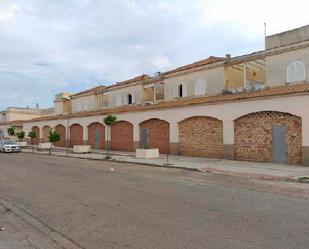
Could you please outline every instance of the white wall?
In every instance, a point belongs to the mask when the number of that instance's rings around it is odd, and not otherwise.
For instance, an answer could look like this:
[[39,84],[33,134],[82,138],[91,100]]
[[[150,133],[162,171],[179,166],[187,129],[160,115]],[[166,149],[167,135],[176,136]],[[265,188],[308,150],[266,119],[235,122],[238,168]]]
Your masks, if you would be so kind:
[[216,95],[222,93],[224,86],[224,67],[220,67],[216,68],[187,74],[178,76],[171,77],[164,80],[164,88],[165,100],[171,100],[174,98],[173,93],[180,83],[185,83],[187,86],[187,97],[195,96],[194,89],[195,91],[195,84],[197,80],[201,79],[206,82],[206,95]]
[[[309,146],[309,108],[305,108],[305,106],[309,106],[309,96],[296,96],[292,97],[278,97],[269,99],[244,101],[216,104],[187,107],[166,109],[137,112],[118,113],[118,120],[130,121],[134,127],[134,141],[139,141],[139,124],[143,121],[153,118],[158,118],[166,121],[170,123],[170,141],[173,143],[179,143],[178,130],[178,122],[192,116],[210,116],[223,121],[224,131],[224,144],[234,144],[234,120],[242,116],[253,112],[266,111],[274,111],[287,112],[302,117],[303,127],[303,146]],[[92,117],[74,118],[70,119],[70,124],[77,123],[81,124],[84,128],[84,140],[87,140],[87,126],[93,122],[102,122],[104,116],[94,116]],[[34,125],[36,125],[41,128],[46,124],[54,127],[58,124],[63,124],[66,128],[67,124],[67,120],[55,120],[51,121],[24,123],[24,131],[29,132]]]
[[72,112],[74,113],[78,112],[85,111],[97,110],[98,106],[97,108],[96,98],[94,94],[92,95],[84,96],[76,97],[78,98],[73,98],[71,104],[72,102]]
[[269,86],[276,86],[285,85],[287,81],[287,67],[291,62],[296,61],[300,61],[304,63],[306,72],[306,81],[309,81],[309,47],[307,48],[301,49],[283,53],[266,57],[265,59],[266,67],[266,84]]
[[141,85],[137,85],[133,86],[129,86],[124,88],[116,89],[108,91],[108,105],[109,107],[113,107],[117,106],[116,100],[117,102],[117,96],[121,96],[122,100],[121,101],[121,105],[124,105],[124,99],[128,94],[132,94],[135,95],[135,104],[141,104],[143,99],[142,100],[143,94],[143,86]]

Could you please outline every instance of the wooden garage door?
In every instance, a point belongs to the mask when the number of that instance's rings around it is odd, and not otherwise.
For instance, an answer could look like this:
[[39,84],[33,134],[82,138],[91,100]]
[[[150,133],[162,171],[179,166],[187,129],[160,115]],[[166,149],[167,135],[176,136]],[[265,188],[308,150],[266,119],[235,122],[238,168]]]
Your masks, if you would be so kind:
[[131,123],[124,121],[120,121],[116,123],[111,127],[111,150],[120,151],[133,151],[133,126]]
[[62,125],[60,124],[55,127],[55,131],[60,135],[60,140],[54,144],[56,145],[54,146],[65,147],[66,145],[66,128]]
[[151,119],[141,123],[140,126],[141,130],[145,129],[147,131],[148,137],[148,144],[150,148],[158,148],[160,153],[164,154],[168,154],[170,150],[170,132],[169,123],[163,120],[155,119]]
[[33,126],[31,130],[36,133],[36,137],[37,138],[33,139],[33,144],[39,144],[40,142],[40,128],[36,126]]
[[81,125],[77,124],[73,124],[70,128],[70,146],[79,145],[83,145],[83,127]]
[[210,157],[219,158],[223,156],[223,122],[215,118],[202,116],[196,117],[191,117],[184,120],[179,123],[179,149],[181,155],[192,156]]
[[264,162],[273,162],[273,149],[277,141],[271,141],[277,137],[273,134],[277,127],[283,128],[284,132],[284,138],[286,147],[285,151],[281,150],[281,153],[286,153],[285,157],[288,163],[294,164],[298,164],[302,163],[302,121],[300,117],[291,114],[272,111],[267,111],[263,112],[259,112],[246,115],[235,120],[234,124],[235,128],[235,156],[237,160],[259,161]]
[[102,124],[98,122],[97,122],[90,124],[88,127],[88,145],[92,145],[90,146],[94,149],[104,149],[105,145],[105,126]]

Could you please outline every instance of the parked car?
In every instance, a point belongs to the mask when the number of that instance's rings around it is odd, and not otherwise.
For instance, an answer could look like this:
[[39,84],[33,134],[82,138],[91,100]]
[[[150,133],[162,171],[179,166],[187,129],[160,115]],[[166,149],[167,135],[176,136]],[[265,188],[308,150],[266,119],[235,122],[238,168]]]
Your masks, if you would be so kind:
[[20,145],[19,147],[15,141],[3,140],[1,140],[0,143],[0,152],[20,152]]

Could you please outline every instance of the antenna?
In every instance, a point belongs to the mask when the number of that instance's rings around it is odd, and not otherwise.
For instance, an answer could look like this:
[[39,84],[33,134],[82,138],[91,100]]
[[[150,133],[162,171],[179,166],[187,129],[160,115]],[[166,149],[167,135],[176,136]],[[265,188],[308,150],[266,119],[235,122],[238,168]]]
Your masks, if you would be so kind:
[[267,30],[267,25],[265,21],[264,23],[264,38],[265,50],[266,48],[266,44]]

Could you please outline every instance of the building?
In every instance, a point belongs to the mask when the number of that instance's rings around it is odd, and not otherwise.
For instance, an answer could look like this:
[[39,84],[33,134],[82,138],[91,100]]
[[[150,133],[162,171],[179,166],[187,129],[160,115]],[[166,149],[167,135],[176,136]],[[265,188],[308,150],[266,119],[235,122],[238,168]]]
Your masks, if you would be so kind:
[[[97,149],[103,149],[105,145],[106,130],[101,120],[108,114],[116,114],[119,121],[111,128],[111,149],[121,151],[131,151],[146,144],[159,149],[161,153],[255,161],[274,162],[309,165],[309,103],[309,25],[305,27],[266,37],[266,50],[235,57],[228,55],[221,57],[212,57],[165,72],[158,73],[153,77],[143,75],[108,86],[99,86],[76,94],[62,93],[55,96],[54,114],[37,117],[27,120],[20,121],[24,132],[34,131],[39,135],[35,142],[46,141],[50,129],[54,129],[61,134],[61,140],[56,145],[65,147],[67,138],[69,145],[88,144]],[[7,121],[0,124],[2,128],[14,123]]]
[[38,104],[36,108],[32,108],[26,107],[27,108],[15,107],[9,107],[5,110],[4,111],[0,111],[0,123],[2,123],[1,127],[0,128],[0,138],[4,137],[3,136],[7,137],[8,135],[6,131],[8,127],[14,127],[17,131],[21,131],[23,128],[23,121],[28,120],[30,120],[34,118],[39,118],[44,116],[53,115],[54,113],[54,108],[43,109],[39,109],[39,108]]

